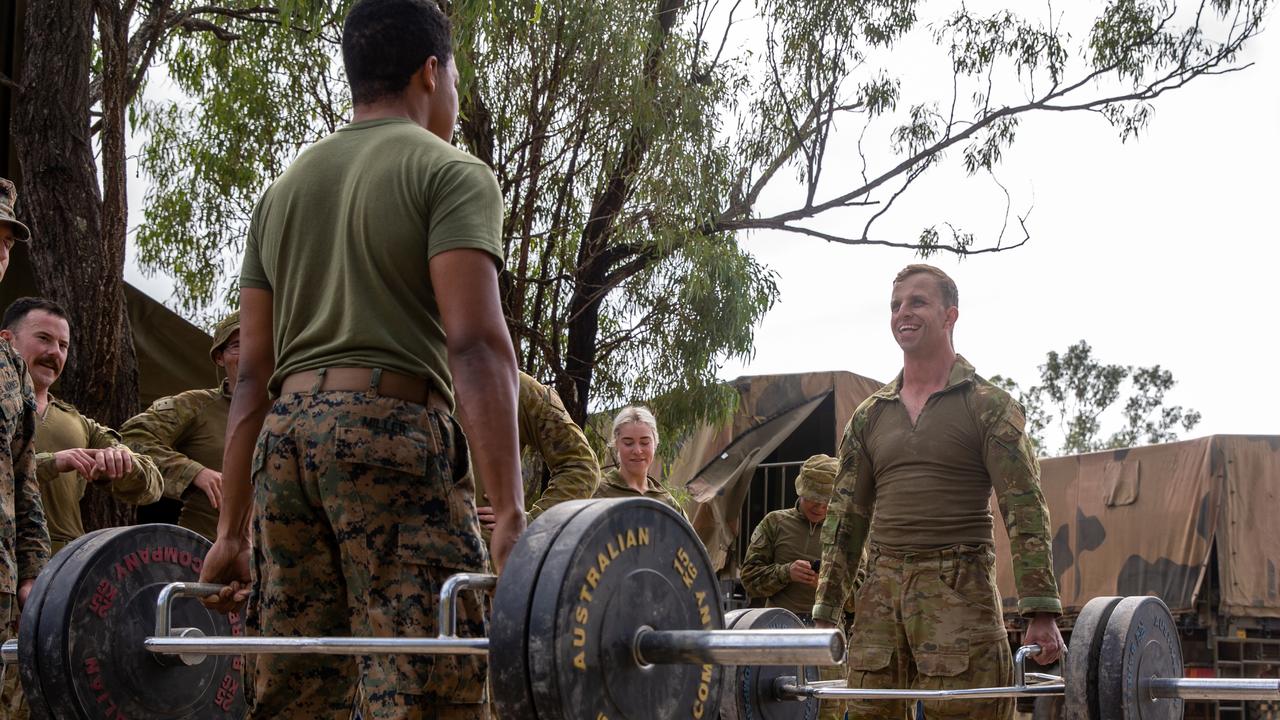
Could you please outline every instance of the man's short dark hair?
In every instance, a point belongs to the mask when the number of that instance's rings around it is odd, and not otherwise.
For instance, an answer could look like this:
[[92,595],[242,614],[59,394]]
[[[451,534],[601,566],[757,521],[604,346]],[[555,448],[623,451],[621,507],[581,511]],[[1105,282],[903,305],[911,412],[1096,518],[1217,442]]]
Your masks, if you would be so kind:
[[361,0],[350,9],[343,26],[342,51],[344,65],[355,104],[367,104],[383,98],[399,95],[407,87],[410,77],[433,56],[444,65],[452,56],[449,20],[433,0]]
[[4,311],[3,320],[0,324],[0,329],[12,330],[30,313],[37,310],[41,310],[60,318],[69,321],[68,314],[62,306],[51,300],[35,297],[23,297],[15,300]]

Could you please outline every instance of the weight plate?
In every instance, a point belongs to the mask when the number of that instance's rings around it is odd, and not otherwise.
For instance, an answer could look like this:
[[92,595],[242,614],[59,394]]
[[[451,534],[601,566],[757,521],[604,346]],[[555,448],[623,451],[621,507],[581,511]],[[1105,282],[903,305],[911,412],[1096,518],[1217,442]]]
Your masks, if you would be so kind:
[[1151,596],[1126,597],[1118,603],[1107,623],[1099,659],[1100,669],[1098,687],[1099,702],[1103,720],[1176,720],[1183,717],[1183,703],[1181,699],[1166,698],[1152,699],[1148,693],[1146,682],[1153,678],[1182,678],[1184,669],[1179,638],[1173,618],[1166,605],[1159,598]]
[[[773,683],[780,676],[795,676],[802,682],[811,682],[820,679],[817,667],[803,666],[738,666],[725,668],[724,688],[721,695],[720,716],[721,720],[813,720],[818,717],[819,701],[815,698],[808,698],[802,702],[777,700]],[[794,614],[782,608],[760,608],[730,611],[726,616],[726,627],[730,629],[805,629],[804,623]]]
[[[51,716],[60,720],[141,717],[163,720],[169,718],[242,718],[245,710],[241,657],[210,656],[200,665],[161,664],[158,657],[143,648],[143,639],[154,632],[158,591],[169,582],[196,581],[210,542],[194,532],[171,525],[153,524],[110,529],[83,542],[51,578],[39,617],[38,638],[41,680]],[[191,597],[175,601],[172,616],[173,627],[196,627],[209,636],[242,635],[243,620],[211,611]]]
[[530,524],[509,556],[494,593],[490,616],[489,639],[490,690],[499,717],[533,720],[537,717],[533,702],[527,662],[528,648],[529,616],[534,584],[540,572],[545,558],[565,523],[594,501],[580,500],[557,504],[542,514]]
[[642,497],[595,501],[566,523],[547,554],[533,592],[528,643],[529,668],[537,717],[541,720],[648,720],[683,717],[716,717],[721,671],[720,665],[641,665],[633,649],[637,633],[644,625],[657,630],[712,630],[724,627],[719,588],[706,551],[685,519],[666,505]]
[[1116,596],[1100,596],[1089,601],[1080,612],[1070,636],[1068,650],[1062,664],[1064,677],[1064,719],[1069,720],[1100,720],[1101,716],[1098,700],[1099,657],[1107,623],[1115,607],[1123,598]]
[[73,540],[51,558],[34,583],[21,613],[18,636],[19,676],[25,701],[32,716],[38,718],[50,716],[41,679],[37,632],[40,615],[49,583],[61,567],[83,544],[107,529],[99,529]]

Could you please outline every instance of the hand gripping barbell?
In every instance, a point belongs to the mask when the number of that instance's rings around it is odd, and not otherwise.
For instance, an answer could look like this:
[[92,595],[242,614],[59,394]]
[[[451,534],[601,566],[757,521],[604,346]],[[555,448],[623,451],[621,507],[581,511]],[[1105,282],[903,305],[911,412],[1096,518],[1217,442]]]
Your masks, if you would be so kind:
[[[782,663],[794,666],[838,663],[845,653],[840,631],[795,629],[725,629],[719,586],[705,551],[686,521],[665,505],[646,499],[564,502],[532,523],[513,552],[501,577],[476,574],[453,575],[442,586],[436,638],[246,637],[240,617],[220,615],[185,597],[203,595],[218,588],[195,582],[209,543],[195,533],[169,525],[148,525],[96,531],[61,550],[37,580],[22,614],[19,637],[0,650],[6,664],[16,661],[34,718],[236,718],[244,713],[241,655],[261,653],[399,654],[489,654],[493,696],[501,718],[564,719],[716,718],[724,664]],[[489,637],[456,637],[456,602],[460,591],[494,589]]]

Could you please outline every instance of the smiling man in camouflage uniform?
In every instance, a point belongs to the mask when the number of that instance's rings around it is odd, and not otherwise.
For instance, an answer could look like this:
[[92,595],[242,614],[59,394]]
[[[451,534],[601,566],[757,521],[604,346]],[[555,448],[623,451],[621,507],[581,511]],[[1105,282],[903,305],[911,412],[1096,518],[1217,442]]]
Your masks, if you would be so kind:
[[238,373],[239,351],[239,313],[235,312],[222,319],[215,328],[210,356],[215,365],[225,371],[226,377],[218,388],[192,390],[157,400],[145,411],[127,421],[122,428],[123,439],[136,451],[154,459],[164,475],[164,496],[183,501],[183,505],[178,524],[195,531],[212,541],[216,537],[222,482],[222,461],[228,412]]
[[[811,613],[818,577],[815,567],[821,555],[822,524],[827,514],[838,464],[835,458],[819,453],[804,462],[795,480],[795,488],[798,499],[795,507],[769,512],[755,528],[742,564],[741,579],[748,596],[754,599],[764,599],[766,606],[783,608],[796,614],[808,625],[812,625]],[[820,719],[825,720],[840,720],[844,713],[844,703],[824,699],[820,706]],[[820,668],[821,679],[840,679],[844,677],[842,665]]]
[[[24,361],[7,340],[0,338],[0,642],[15,636],[18,615],[36,578],[50,558],[50,542],[36,475],[34,446],[36,417],[34,390]],[[10,252],[16,242],[30,242],[31,232],[16,218],[14,207],[17,197],[16,189],[9,180],[0,178],[0,280],[4,275],[10,260]]]
[[[1020,613],[1031,619],[1024,640],[1042,646],[1037,662],[1052,663],[1061,653],[1062,639],[1054,622],[1062,609],[1052,568],[1049,516],[1039,485],[1039,467],[1024,428],[1023,409],[1007,393],[977,375],[973,367],[953,350],[952,335],[959,312],[956,284],[941,270],[928,265],[910,265],[895,277],[891,301],[891,331],[903,351],[904,367],[898,378],[863,402],[849,420],[841,446],[836,508],[824,523],[822,565],[813,613],[818,624],[834,624],[845,602],[846,582],[869,539],[868,577],[856,595],[856,613],[848,648],[850,687],[948,689],[1010,684],[1012,663],[995,576],[990,498],[994,490],[1010,540]],[[980,701],[924,703],[928,718],[1012,718],[1013,704],[1008,698]],[[903,702],[850,702],[850,718],[903,718],[908,710]]]

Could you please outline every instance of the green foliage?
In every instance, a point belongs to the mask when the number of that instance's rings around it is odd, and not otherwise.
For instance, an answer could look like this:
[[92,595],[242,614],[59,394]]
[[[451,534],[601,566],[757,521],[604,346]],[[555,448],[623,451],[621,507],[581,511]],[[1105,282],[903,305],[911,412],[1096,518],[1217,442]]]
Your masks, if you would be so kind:
[[[981,14],[962,7],[928,29],[954,77],[954,95],[903,103],[902,58],[892,51],[920,25],[918,0],[759,0],[744,3],[713,0],[594,0],[589,3],[547,3],[540,0],[455,0],[445,3],[453,22],[462,102],[457,143],[493,167],[506,201],[504,299],[524,369],[555,384],[575,414],[649,397],[671,436],[703,418],[723,416],[733,401],[714,380],[721,362],[751,355],[754,328],[778,296],[774,277],[736,242],[743,231],[773,229],[839,242],[969,254],[1006,249],[1003,234],[983,247],[982,233],[931,217],[898,239],[872,238],[871,230],[910,186],[958,145],[966,172],[995,172],[1025,116],[1036,111],[1094,110],[1131,138],[1150,120],[1153,99],[1202,75],[1220,73],[1259,26],[1271,0],[1207,0],[1184,18],[1159,1],[1112,0],[1083,26],[1088,37],[1073,42],[1059,14],[1038,7]],[[138,245],[142,265],[177,275],[179,301],[189,314],[230,299],[249,214],[257,196],[301,148],[348,121],[351,109],[336,50],[347,0],[288,0],[276,5],[273,22],[238,23],[230,33],[172,32],[160,57],[180,99],[150,100],[135,107],[138,126],[147,136],[139,166],[152,182]],[[823,168],[850,160],[825,156],[836,127],[861,136],[874,151],[861,156],[863,172],[824,177]],[[804,198],[769,215],[760,200],[781,176],[798,179]],[[819,232],[806,221],[834,213],[849,219],[838,234]]]
[[[1201,414],[1193,409],[1165,405],[1165,394],[1177,384],[1171,372],[1158,366],[1140,367],[1104,363],[1095,357],[1089,344],[1082,339],[1062,353],[1050,351],[1040,369],[1040,383],[1023,392],[1012,379],[996,376],[991,380],[1019,398],[1027,413],[1027,432],[1043,455],[1047,449],[1045,434],[1050,424],[1056,421],[1063,438],[1058,454],[1072,454],[1174,441],[1180,431],[1190,431],[1201,421]],[[1127,394],[1121,411],[1122,427],[1108,436],[1102,432],[1103,415]]]

